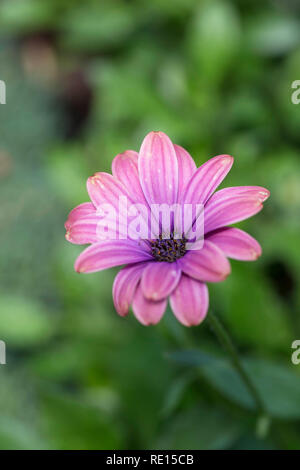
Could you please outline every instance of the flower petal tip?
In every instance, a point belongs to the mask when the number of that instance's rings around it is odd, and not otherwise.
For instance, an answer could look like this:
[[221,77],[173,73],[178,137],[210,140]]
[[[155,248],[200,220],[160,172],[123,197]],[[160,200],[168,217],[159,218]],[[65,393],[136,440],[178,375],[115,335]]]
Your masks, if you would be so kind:
[[69,227],[66,227],[65,239],[70,242],[71,242],[71,231]]
[[224,154],[226,155],[222,155],[222,163],[224,166],[227,165],[231,164],[232,165],[234,161],[234,157],[230,155]]
[[80,274],[81,273],[85,272],[84,266],[82,264],[80,259],[79,259],[81,255],[79,255],[79,256],[75,261],[74,266],[74,270],[78,273]]
[[119,316],[124,317],[128,315],[129,311],[129,304],[126,302],[125,302],[117,309],[116,307],[116,310]]
[[180,323],[186,327],[190,328],[198,326],[203,322],[204,318],[202,319],[201,319],[197,321],[183,321],[181,318]]
[[227,278],[231,273],[231,267],[228,261],[228,268],[224,270],[221,274],[221,282],[227,279]]
[[226,154],[221,154],[223,155],[217,155],[217,156],[212,158],[211,160],[213,160],[216,162],[218,162],[218,167],[221,168],[225,167],[226,169],[228,166],[228,170],[229,172],[234,162],[234,157],[230,155]]
[[101,189],[105,189],[105,185],[103,183],[103,178],[105,175],[105,173],[97,172],[94,175],[90,176],[87,180],[87,189],[89,194],[90,194],[89,189],[93,188],[94,190]]
[[95,184],[96,175],[93,175],[89,177],[88,178],[87,182],[93,184]]
[[251,257],[250,261],[256,261],[262,254],[262,250],[259,251],[253,250],[251,252]]
[[264,188],[261,188],[263,189],[258,192],[259,201],[262,202],[263,202],[268,199],[270,195],[270,191]]

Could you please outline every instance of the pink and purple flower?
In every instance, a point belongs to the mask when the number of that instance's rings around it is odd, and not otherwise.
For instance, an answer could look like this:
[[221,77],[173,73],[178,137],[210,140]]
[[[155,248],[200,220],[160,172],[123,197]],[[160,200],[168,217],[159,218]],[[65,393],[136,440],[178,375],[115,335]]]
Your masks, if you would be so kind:
[[[111,267],[125,265],[116,276],[113,286],[113,299],[116,310],[122,316],[127,315],[131,306],[135,316],[144,325],[157,324],[166,310],[168,300],[177,319],[186,326],[199,325],[208,312],[209,297],[206,282],[222,282],[230,273],[229,258],[247,261],[256,260],[261,254],[261,247],[255,239],[244,231],[228,226],[254,215],[262,209],[263,203],[269,196],[269,191],[262,187],[256,186],[231,187],[215,191],[230,170],[233,163],[233,156],[221,155],[212,158],[198,168],[189,153],[181,147],[172,143],[168,136],[162,132],[151,132],[145,137],[139,153],[129,150],[116,156],[112,163],[112,175],[102,172],[90,177],[87,182],[87,189],[91,202],[83,203],[72,210],[65,225],[67,231],[65,239],[76,244],[91,244],[79,256],[75,263],[75,271],[88,273],[103,270]],[[180,239],[175,234],[174,222],[167,238],[163,236],[165,228],[162,224],[156,237],[142,240],[123,236],[107,239],[99,239],[99,226],[102,220],[98,209],[105,203],[120,211],[120,197],[124,197],[133,204],[143,205],[149,213],[153,205],[198,205],[204,207],[204,234],[203,247],[191,250],[184,233]]]

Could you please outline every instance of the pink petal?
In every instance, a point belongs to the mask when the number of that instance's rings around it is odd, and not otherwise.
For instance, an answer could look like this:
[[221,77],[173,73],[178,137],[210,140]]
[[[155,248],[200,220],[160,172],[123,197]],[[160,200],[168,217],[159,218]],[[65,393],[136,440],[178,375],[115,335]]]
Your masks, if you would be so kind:
[[121,270],[119,272],[115,278],[113,285],[113,299],[116,310],[120,316],[124,316],[128,313],[130,305],[131,305],[136,288],[146,264],[147,263],[138,263],[138,264],[126,266]]
[[138,153],[132,150],[128,150],[123,153],[119,154],[113,159],[112,166],[112,170],[113,176],[123,183],[123,184],[127,189],[135,200],[144,204],[147,204],[144,195],[140,182],[139,178],[138,165]]
[[78,257],[75,263],[75,270],[78,272],[91,272],[100,271],[115,266],[149,260],[153,259],[150,253],[147,252],[144,247],[138,245],[138,243],[130,240],[106,240],[94,244],[84,250]]
[[78,220],[86,216],[96,214],[96,209],[92,203],[88,202],[80,204],[76,207],[69,213],[67,221],[65,223],[65,227],[67,231],[71,225]]
[[185,189],[191,178],[197,169],[196,165],[193,159],[187,151],[182,147],[178,145],[174,144],[174,148],[176,153],[178,164],[178,199],[179,201]]
[[210,159],[197,169],[187,186],[182,197],[182,202],[186,204],[205,204],[208,199],[215,190],[221,183],[231,169],[233,162],[233,157],[228,155],[221,155]]
[[[89,195],[93,203],[97,208],[99,210],[103,204],[109,204],[112,209],[111,214],[106,215],[106,219],[113,225],[115,223],[123,239],[129,237],[130,223],[141,215],[145,223],[146,231],[150,232],[149,222],[151,219],[149,214],[150,210],[145,200],[142,205],[142,209],[135,207],[135,211],[130,216],[131,209],[133,205],[139,204],[134,195],[132,197],[130,194],[129,188],[127,188],[115,177],[107,173],[97,173],[93,176],[87,179],[87,187]],[[126,210],[127,212],[127,220],[124,221],[125,215]],[[131,192],[134,192],[134,188],[130,187]],[[136,237],[138,234],[134,234]]]
[[97,234],[97,229],[99,220],[96,216],[92,215],[93,216],[86,216],[77,220],[69,225],[65,236],[68,241],[74,244],[80,244],[95,243],[99,241]]
[[158,262],[148,263],[148,264],[143,273],[141,282],[141,286],[144,296],[148,299],[157,301],[166,298],[173,291],[177,284],[180,278],[181,271],[176,263]]
[[198,280],[205,282],[219,282],[224,280],[230,273],[230,265],[222,250],[210,241],[206,240],[205,241],[202,249],[189,251],[181,258],[177,262],[184,273]]
[[208,290],[206,284],[184,275],[182,275],[178,285],[170,297],[170,304],[175,316],[183,325],[188,326],[197,325],[203,321],[207,313],[209,302]]
[[[74,244],[80,244],[95,243],[106,240],[130,239],[127,235],[127,226],[121,223],[118,225],[114,219],[104,218],[97,215],[90,215],[79,219],[72,224],[69,225],[65,236],[68,241]],[[144,243],[141,239],[140,243]]]
[[139,322],[146,326],[153,324],[157,324],[162,317],[165,311],[167,304],[167,299],[159,301],[154,301],[146,299],[143,293],[141,286],[139,285],[136,290],[133,300],[132,307],[135,316]]
[[140,182],[145,196],[149,204],[163,204],[161,203],[173,204],[177,202],[178,186],[178,164],[176,155],[173,144],[167,135],[162,132],[150,132],[145,138],[140,149],[138,162]]
[[220,229],[215,232],[211,232],[206,238],[211,241],[219,247],[223,252],[227,256],[235,259],[248,261],[255,260],[260,256],[262,251],[259,243],[251,236],[247,233],[237,228],[227,227]]
[[87,183],[87,189],[91,200],[96,207],[98,207],[104,204],[108,203],[112,205],[117,212],[119,208],[119,201],[121,196],[126,196],[131,204],[135,203],[137,201],[132,200],[126,188],[118,179],[114,177],[110,174],[103,172],[99,172],[88,178]]
[[205,207],[204,217],[205,233],[240,221],[248,218],[259,212],[263,207],[262,203],[269,195],[269,191],[260,187],[240,187],[226,188],[219,191],[214,194],[207,203]]
[[233,197],[241,196],[245,196],[257,198],[260,202],[264,202],[270,195],[270,192],[266,188],[259,186],[236,186],[234,187],[230,187],[224,188],[218,191],[213,195],[211,199],[225,199]]

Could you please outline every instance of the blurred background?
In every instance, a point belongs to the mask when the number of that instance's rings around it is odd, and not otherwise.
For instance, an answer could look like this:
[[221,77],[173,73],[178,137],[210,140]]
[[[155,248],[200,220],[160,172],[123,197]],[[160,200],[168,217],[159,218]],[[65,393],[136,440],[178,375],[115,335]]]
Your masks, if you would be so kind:
[[[206,0],[112,0],[2,0],[0,4],[0,79],[6,82],[6,105],[0,105],[0,224],[0,339],[6,341],[7,365],[0,365],[0,448],[7,449],[300,449],[300,367],[291,363],[291,341],[300,338],[300,131],[300,105],[291,104],[292,82],[300,78],[300,3],[296,0]],[[230,331],[273,419],[268,432],[256,431],[257,416],[251,398],[236,376],[207,323],[188,330],[177,323],[169,310],[159,326],[144,328],[130,314],[126,319],[118,317],[113,307],[111,289],[116,270],[80,276],[73,271],[73,262],[83,248],[64,241],[64,221],[72,207],[88,200],[85,185],[87,177],[97,171],[109,171],[113,157],[126,149],[138,150],[145,134],[152,130],[162,130],[191,153],[199,165],[213,155],[225,153],[235,156],[235,164],[224,185],[263,185],[272,192],[263,212],[240,225],[262,243],[263,257],[254,263],[232,262],[232,274],[225,282],[209,286],[211,307]]]

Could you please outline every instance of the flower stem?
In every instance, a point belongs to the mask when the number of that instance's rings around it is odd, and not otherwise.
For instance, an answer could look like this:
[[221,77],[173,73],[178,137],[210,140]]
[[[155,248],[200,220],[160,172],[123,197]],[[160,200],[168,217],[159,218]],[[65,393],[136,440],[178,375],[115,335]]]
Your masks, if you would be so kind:
[[215,333],[220,343],[230,356],[231,362],[255,402],[259,416],[256,429],[258,437],[262,438],[265,437],[268,432],[270,420],[264,404],[254,384],[245,369],[240,359],[237,351],[229,335],[220,321],[214,314],[210,312],[207,317],[208,322]]

